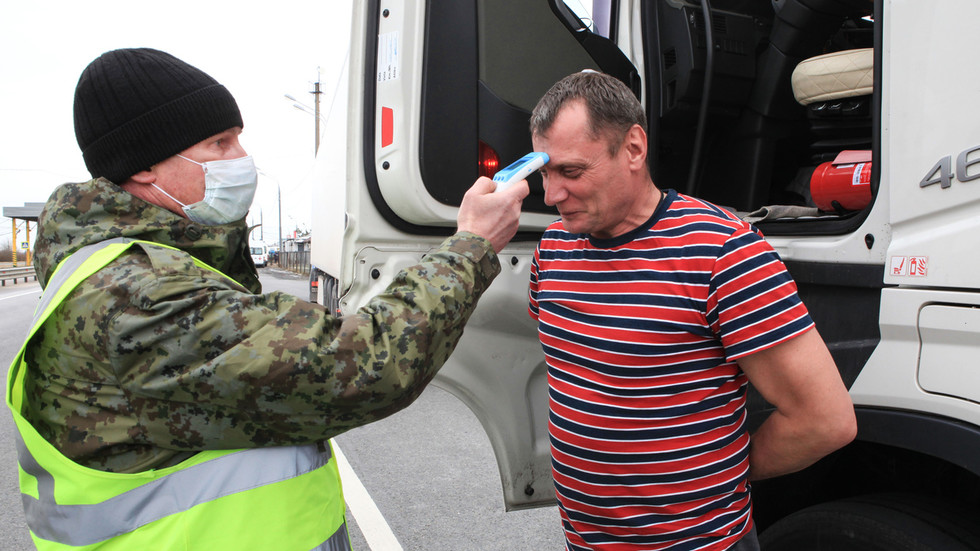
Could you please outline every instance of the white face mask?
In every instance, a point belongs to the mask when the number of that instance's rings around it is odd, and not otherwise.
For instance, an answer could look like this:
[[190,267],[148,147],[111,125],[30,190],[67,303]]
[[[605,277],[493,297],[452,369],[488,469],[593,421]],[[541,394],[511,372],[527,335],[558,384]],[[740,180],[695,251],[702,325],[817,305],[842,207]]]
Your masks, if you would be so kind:
[[151,184],[182,207],[183,212],[192,221],[208,226],[227,224],[238,220],[244,217],[252,203],[257,185],[257,170],[251,156],[228,160],[211,161],[202,163],[177,155],[181,158],[201,166],[205,174],[205,194],[202,200],[190,205],[185,205],[155,184]]

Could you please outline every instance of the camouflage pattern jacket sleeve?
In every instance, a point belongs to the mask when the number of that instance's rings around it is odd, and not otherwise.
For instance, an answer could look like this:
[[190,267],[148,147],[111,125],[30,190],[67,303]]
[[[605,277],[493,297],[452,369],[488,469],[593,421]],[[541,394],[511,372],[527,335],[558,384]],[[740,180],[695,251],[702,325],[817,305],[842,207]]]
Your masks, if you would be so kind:
[[186,252],[151,246],[136,247],[82,283],[56,312],[28,348],[28,361],[34,373],[30,390],[35,425],[66,455],[93,468],[131,472],[168,464],[190,451],[317,442],[394,413],[412,402],[451,354],[479,297],[501,269],[488,241],[465,232],[451,237],[418,264],[398,274],[387,290],[352,315],[337,319],[320,306],[283,293],[253,294],[218,274],[196,267]]

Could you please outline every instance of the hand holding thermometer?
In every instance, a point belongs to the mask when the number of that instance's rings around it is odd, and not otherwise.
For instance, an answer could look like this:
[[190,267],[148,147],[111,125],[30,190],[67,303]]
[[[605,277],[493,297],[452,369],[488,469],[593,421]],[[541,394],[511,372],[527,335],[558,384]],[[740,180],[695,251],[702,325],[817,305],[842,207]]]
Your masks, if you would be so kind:
[[501,191],[515,183],[526,178],[549,162],[548,154],[541,152],[533,152],[524,156],[510,165],[496,173],[492,180],[497,183],[496,191]]

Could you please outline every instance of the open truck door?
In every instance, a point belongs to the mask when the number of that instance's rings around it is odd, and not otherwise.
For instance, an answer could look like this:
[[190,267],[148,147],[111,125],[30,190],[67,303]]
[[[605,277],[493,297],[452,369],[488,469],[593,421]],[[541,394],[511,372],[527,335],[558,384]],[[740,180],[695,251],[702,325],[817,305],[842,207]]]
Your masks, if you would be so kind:
[[[340,312],[351,312],[384,288],[398,270],[411,265],[455,230],[456,212],[464,193],[480,175],[490,175],[532,150],[528,124],[531,108],[552,84],[569,73],[587,68],[620,74],[639,92],[639,76],[633,65],[611,40],[593,32],[563,3],[483,0],[385,1],[354,1],[346,120],[326,128],[328,136],[346,135],[347,145],[320,153],[314,202],[331,210],[330,216],[314,216],[313,263],[318,300]],[[554,503],[547,424],[548,410],[546,368],[535,325],[527,314],[527,289],[531,257],[542,230],[559,216],[544,204],[540,176],[530,177],[531,194],[525,202],[520,234],[499,256],[503,270],[483,297],[451,359],[437,376],[434,383],[458,397],[473,411],[486,430],[498,460],[506,507],[513,509]],[[603,9],[612,14],[608,1]]]

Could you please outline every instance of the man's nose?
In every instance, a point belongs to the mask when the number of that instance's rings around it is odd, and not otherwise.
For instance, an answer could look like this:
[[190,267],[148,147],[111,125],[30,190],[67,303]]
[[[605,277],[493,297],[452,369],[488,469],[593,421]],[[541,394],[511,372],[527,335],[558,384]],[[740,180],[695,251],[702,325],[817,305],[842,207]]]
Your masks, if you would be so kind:
[[551,206],[555,206],[567,197],[567,193],[564,187],[558,179],[549,175],[543,178],[544,198],[546,205]]
[[239,136],[235,136],[233,145],[230,150],[236,154],[233,158],[238,158],[247,156],[248,154],[242,144],[238,137]]

